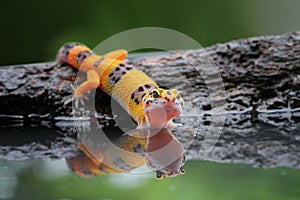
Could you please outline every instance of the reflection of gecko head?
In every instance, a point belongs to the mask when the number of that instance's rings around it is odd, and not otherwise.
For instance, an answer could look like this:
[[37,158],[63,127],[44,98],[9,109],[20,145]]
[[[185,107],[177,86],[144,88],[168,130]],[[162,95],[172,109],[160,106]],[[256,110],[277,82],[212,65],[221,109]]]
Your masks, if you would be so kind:
[[183,145],[173,136],[170,129],[162,129],[154,135],[148,138],[147,154],[146,155],[147,164],[151,169],[156,170],[156,178],[161,179],[161,178],[174,177],[184,173],[183,165],[185,164],[185,157]]
[[180,169],[176,171],[175,170],[172,172],[163,172],[159,170],[156,171],[156,177],[157,179],[161,179],[171,177],[175,177],[181,174],[185,174],[185,171],[183,167],[184,166],[180,167]]
[[[150,137],[149,130],[136,129],[129,132],[129,134],[122,134],[116,137],[115,130],[109,130],[107,134],[100,134],[97,132],[90,132],[80,136],[80,141],[78,144],[81,154],[77,157],[66,159],[66,161],[70,169],[76,174],[82,177],[89,177],[92,175],[100,174],[123,173],[128,173],[146,163],[149,167],[157,172],[157,178],[173,177],[184,173],[183,165],[185,161],[185,157],[183,153],[183,145],[174,137],[169,129],[162,129],[154,135]],[[114,138],[109,138],[108,134],[114,134]]]

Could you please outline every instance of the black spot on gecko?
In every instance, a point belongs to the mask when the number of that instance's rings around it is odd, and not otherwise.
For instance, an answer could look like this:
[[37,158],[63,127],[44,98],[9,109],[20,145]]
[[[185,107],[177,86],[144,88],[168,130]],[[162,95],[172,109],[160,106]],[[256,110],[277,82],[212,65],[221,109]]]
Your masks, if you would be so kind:
[[81,165],[81,169],[84,174],[89,175],[93,175],[93,174],[87,167],[87,166],[82,163]]
[[140,92],[144,91],[144,89],[141,85],[138,89],[139,93]]
[[98,167],[99,170],[105,173],[109,173],[109,172],[105,170],[101,165],[100,167]]
[[79,66],[80,66],[83,61],[89,56],[93,53],[88,51],[87,51],[83,51],[79,53],[76,58],[76,65]]
[[111,84],[113,85],[117,83],[128,71],[133,69],[135,67],[131,66],[127,66],[123,63],[119,64],[119,66],[116,66],[113,70],[111,74],[109,75]]
[[[143,99],[143,98],[148,91],[156,88],[156,86],[151,84],[147,84],[140,86],[136,89],[134,93],[131,94],[131,98],[137,105],[144,100]],[[145,86],[147,85],[148,87]]]
[[113,164],[115,164],[119,168],[126,171],[127,170],[132,170],[134,167],[131,166],[124,161],[121,157],[118,157],[113,160]]
[[141,155],[143,157],[146,155],[143,153],[146,153],[146,151],[144,147],[139,143],[137,145],[133,147],[133,151],[136,153],[140,153],[138,154]]
[[118,77],[115,81],[115,85],[118,81],[119,83],[119,80],[122,78]]

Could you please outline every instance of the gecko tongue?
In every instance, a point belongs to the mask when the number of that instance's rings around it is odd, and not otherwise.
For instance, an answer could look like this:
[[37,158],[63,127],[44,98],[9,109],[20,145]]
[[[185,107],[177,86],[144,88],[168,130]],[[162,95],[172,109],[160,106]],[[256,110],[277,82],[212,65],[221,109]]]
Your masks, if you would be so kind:
[[150,128],[156,129],[160,129],[165,127],[167,122],[167,114],[163,106],[159,105],[159,107],[157,104],[157,106],[147,109],[145,112],[147,116],[149,125],[150,125]]

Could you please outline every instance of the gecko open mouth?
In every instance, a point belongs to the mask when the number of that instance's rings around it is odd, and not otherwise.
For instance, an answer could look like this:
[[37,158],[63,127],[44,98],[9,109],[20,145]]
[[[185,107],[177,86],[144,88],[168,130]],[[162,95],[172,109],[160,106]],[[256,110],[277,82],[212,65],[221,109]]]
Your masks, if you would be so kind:
[[182,111],[183,104],[183,100],[181,96],[181,92],[180,92],[175,89],[169,90],[159,89],[154,89],[148,92],[143,99],[144,101],[144,110],[149,124],[156,127],[174,127],[172,120],[173,119],[180,115],[181,115]]

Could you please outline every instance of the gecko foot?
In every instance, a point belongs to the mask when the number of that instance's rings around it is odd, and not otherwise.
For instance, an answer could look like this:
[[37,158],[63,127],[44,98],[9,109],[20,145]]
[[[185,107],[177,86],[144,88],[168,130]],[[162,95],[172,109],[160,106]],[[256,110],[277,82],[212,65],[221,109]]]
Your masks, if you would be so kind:
[[80,105],[84,106],[86,105],[84,101],[84,99],[87,100],[89,100],[88,97],[84,96],[82,97],[72,97],[68,99],[64,102],[64,106],[65,105],[72,103],[74,103],[72,104],[76,107],[74,108],[79,108]]
[[[74,102],[73,106],[74,104],[75,108],[79,108],[80,103],[83,107],[84,106],[86,105],[84,101],[84,99],[88,101],[89,100],[87,96],[84,95],[78,96],[73,95],[73,96],[65,101],[64,104],[65,105],[66,105]],[[74,85],[71,85],[72,90],[75,91],[75,89]]]

